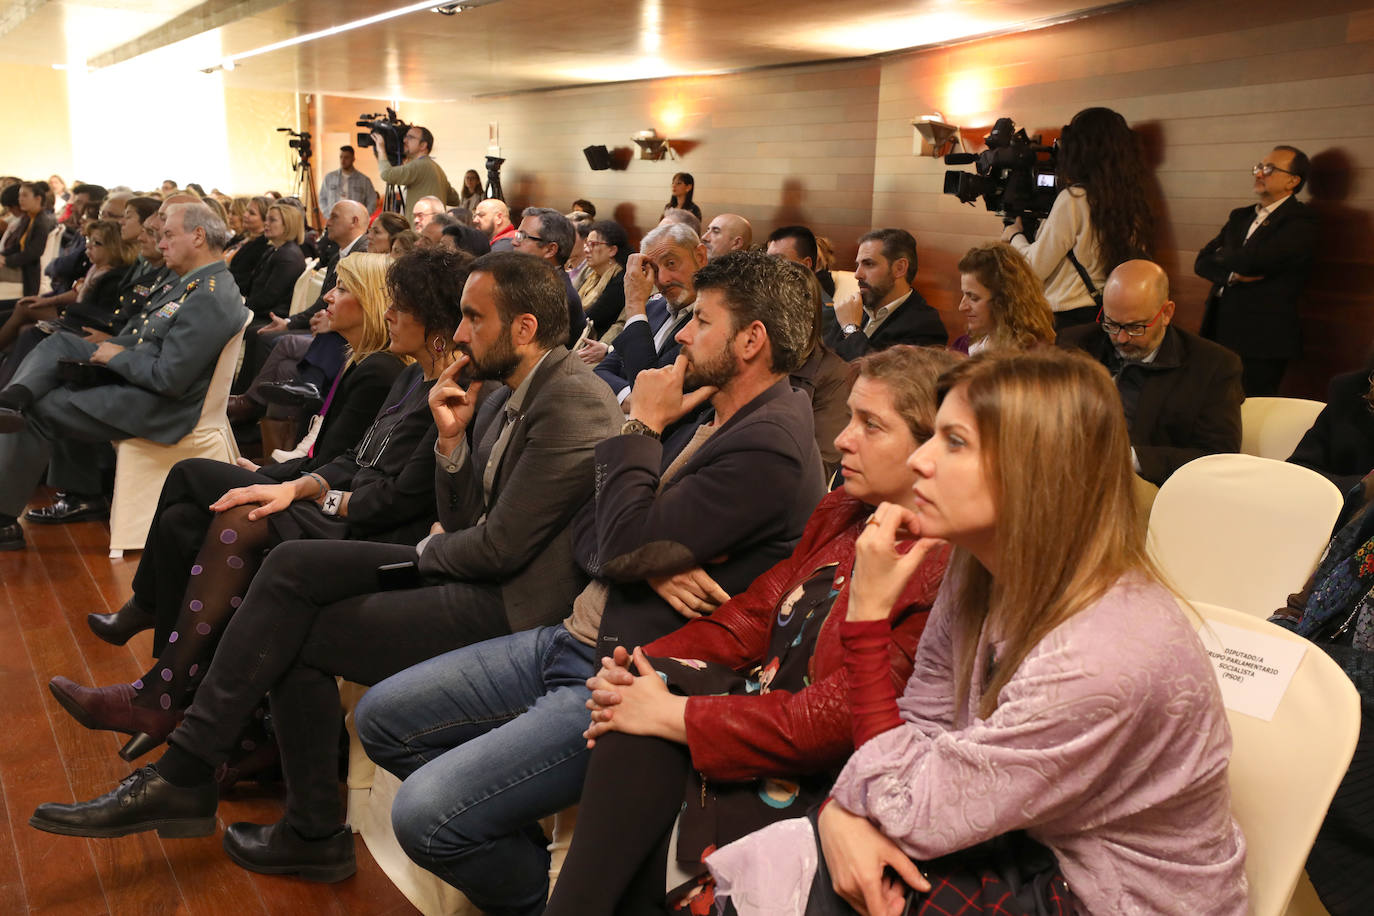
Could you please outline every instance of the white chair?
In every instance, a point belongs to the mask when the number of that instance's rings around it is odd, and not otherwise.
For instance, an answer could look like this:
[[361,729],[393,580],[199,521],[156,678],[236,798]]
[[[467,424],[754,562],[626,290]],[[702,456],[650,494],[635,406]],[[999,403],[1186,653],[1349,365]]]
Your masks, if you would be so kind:
[[425,916],[480,916],[480,911],[458,890],[409,859],[396,838],[391,820],[391,808],[401,783],[394,775],[376,766],[367,756],[357,735],[353,715],[356,705],[368,688],[339,678],[340,695],[345,714],[345,726],[349,736],[348,802],[347,817],[350,828],[361,836],[374,860],[401,893]]
[[1319,474],[1296,465],[1247,455],[1223,454],[1202,457],[1184,465],[1166,480],[1154,501],[1148,528],[1149,550],[1173,587],[1187,599],[1246,609],[1264,618],[1285,604],[1287,596],[1303,587],[1326,545],[1343,501],[1337,488]]
[[1242,440],[1240,451],[1244,454],[1284,461],[1290,456],[1303,436],[1311,427],[1325,404],[1319,401],[1292,398],[1270,397],[1246,398],[1241,407]]
[[305,268],[297,279],[293,288],[293,292],[288,314],[294,315],[308,308],[318,298],[323,285],[324,270],[315,270],[319,259],[307,258]]
[[61,241],[64,231],[63,225],[59,223],[50,232],[46,241],[44,250],[40,258],[40,283],[39,294],[46,294],[52,291],[52,282],[46,271],[48,266],[60,252],[61,246]]
[[197,424],[193,430],[174,444],[169,445],[134,437],[116,442],[116,474],[110,514],[110,558],[119,559],[125,550],[141,550],[144,546],[162,486],[171,468],[179,460],[198,457],[232,462],[240,456],[226,413],[227,402],[246,327],[251,316],[247,316],[237,332],[226,342],[216,363]]
[[1303,874],[1304,865],[1327,810],[1352,758],[1360,727],[1360,700],[1354,685],[1341,668],[1318,647],[1288,631],[1243,611],[1196,602],[1192,606],[1206,623],[1219,622],[1305,645],[1307,649],[1270,722],[1227,710],[1234,743],[1229,771],[1233,814],[1246,839],[1246,867],[1252,916],[1280,916],[1286,911]]

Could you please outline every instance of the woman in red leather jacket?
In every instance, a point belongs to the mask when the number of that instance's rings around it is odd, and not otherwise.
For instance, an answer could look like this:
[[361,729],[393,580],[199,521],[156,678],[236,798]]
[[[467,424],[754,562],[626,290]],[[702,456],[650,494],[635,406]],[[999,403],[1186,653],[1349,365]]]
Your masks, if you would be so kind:
[[[631,655],[619,648],[590,682],[593,692],[589,745],[595,746],[584,788],[574,839],[546,914],[709,912],[713,895],[702,859],[717,847],[781,818],[799,816],[824,795],[853,748],[839,625],[844,619],[856,538],[881,502],[911,503],[914,477],[905,460],[933,431],[936,377],[959,358],[941,351],[902,346],[860,359],[849,403],[851,420],[836,438],[845,486],[821,500],[791,556],[755,580],[743,594],[731,599],[698,568],[650,584],[690,622]],[[898,689],[904,684],[947,560],[948,550],[937,550],[916,569],[892,615],[891,678]]]

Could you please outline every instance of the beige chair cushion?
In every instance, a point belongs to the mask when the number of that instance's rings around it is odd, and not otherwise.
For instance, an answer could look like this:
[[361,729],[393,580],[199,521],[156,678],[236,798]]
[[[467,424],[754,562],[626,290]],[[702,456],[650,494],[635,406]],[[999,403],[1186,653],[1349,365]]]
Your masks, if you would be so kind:
[[1308,431],[1325,405],[1319,401],[1291,398],[1258,397],[1245,399],[1241,408],[1242,436],[1241,453],[1283,461],[1291,455],[1304,434]]

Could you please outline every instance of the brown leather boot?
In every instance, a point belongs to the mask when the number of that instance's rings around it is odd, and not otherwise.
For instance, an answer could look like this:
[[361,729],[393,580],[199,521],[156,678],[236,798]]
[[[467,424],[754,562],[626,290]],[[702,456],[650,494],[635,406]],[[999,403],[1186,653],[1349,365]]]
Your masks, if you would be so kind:
[[259,421],[259,426],[261,437],[261,452],[263,457],[262,464],[266,465],[274,463],[270,455],[274,449],[290,450],[295,446],[297,437],[297,422],[293,419],[278,419],[264,418]]

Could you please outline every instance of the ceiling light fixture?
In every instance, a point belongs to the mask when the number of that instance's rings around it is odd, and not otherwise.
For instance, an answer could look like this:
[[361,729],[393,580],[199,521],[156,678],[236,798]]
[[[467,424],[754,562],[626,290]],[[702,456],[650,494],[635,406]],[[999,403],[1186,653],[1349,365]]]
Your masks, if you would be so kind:
[[500,0],[462,0],[437,6],[433,0],[425,0],[328,28],[304,34],[247,51],[226,56],[220,65],[224,70],[232,69],[231,64],[253,57],[364,27],[423,10],[430,10],[448,15],[496,3]]

